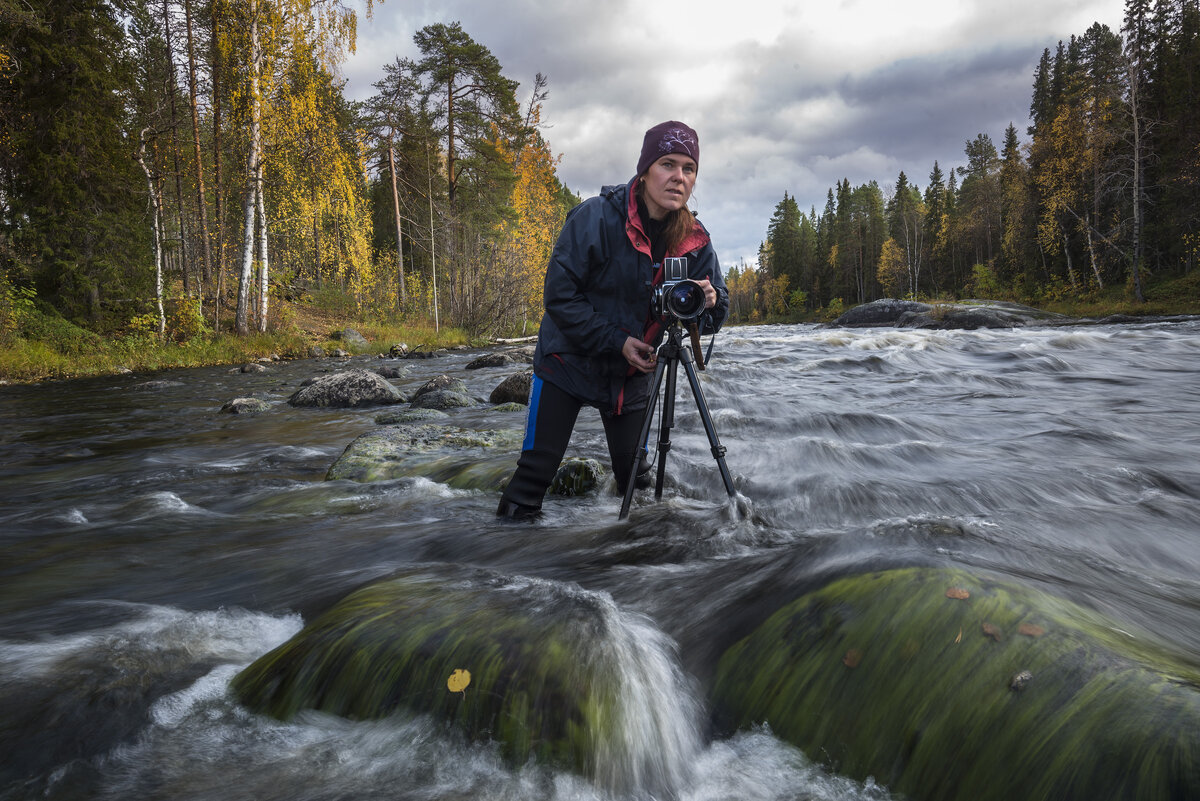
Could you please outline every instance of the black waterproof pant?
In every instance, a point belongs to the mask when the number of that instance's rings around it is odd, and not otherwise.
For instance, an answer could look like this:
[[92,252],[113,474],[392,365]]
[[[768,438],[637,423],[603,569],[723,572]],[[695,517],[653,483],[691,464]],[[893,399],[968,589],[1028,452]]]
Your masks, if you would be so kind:
[[[534,376],[522,450],[516,469],[503,494],[500,506],[502,510],[514,504],[523,509],[533,510],[541,507],[543,498],[558,469],[567,448],[582,402],[553,384]],[[644,415],[642,409],[618,415],[602,412],[601,416],[606,435],[612,467],[619,493],[624,494],[634,456],[639,447],[637,441]]]

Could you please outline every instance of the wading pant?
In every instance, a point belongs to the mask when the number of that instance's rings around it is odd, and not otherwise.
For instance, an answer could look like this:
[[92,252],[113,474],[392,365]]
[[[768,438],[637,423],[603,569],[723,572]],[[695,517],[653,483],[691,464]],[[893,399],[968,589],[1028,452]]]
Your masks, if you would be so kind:
[[[558,469],[567,448],[582,402],[551,383],[534,375],[522,451],[516,469],[503,494],[500,506],[502,510],[516,503],[521,508],[532,510],[540,508],[545,494]],[[606,435],[611,463],[619,494],[624,493],[644,416],[643,409],[616,415],[602,412],[601,416]]]

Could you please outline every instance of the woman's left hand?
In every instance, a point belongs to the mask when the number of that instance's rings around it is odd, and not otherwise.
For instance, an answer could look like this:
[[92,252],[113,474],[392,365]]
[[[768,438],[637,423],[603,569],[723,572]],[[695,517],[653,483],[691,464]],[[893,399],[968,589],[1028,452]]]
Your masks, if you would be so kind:
[[705,296],[705,308],[712,308],[716,305],[718,298],[717,290],[713,287],[709,279],[701,279],[695,282],[703,289]]

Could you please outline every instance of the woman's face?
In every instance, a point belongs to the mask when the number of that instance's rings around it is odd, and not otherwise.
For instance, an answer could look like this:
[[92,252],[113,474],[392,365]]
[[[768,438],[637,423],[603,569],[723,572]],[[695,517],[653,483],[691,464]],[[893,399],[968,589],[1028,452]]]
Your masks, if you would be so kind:
[[693,190],[697,172],[697,164],[691,157],[681,154],[669,154],[659,159],[651,165],[643,179],[643,198],[652,219],[661,220],[669,213],[685,207]]

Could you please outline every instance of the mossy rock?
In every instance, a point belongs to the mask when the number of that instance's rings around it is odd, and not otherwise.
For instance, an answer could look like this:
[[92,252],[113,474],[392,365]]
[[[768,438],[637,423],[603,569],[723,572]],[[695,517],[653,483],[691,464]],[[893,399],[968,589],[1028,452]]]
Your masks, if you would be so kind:
[[[258,659],[234,678],[232,688],[240,702],[253,710],[285,721],[310,708],[352,719],[375,719],[400,711],[432,714],[476,740],[494,739],[505,759],[517,766],[532,758],[594,776],[605,771],[605,756],[622,750],[626,718],[622,708],[620,649],[611,648],[618,622],[611,598],[548,582],[483,575],[473,580],[419,573],[374,583],[356,591],[316,619],[286,643]],[[450,678],[462,670],[470,672],[466,689],[450,684]]]
[[325,475],[328,480],[351,480],[365,483],[420,476],[461,489],[499,490],[515,467],[514,445],[520,440],[520,432],[509,430],[473,430],[450,426],[426,424],[390,426],[370,431],[354,439]]
[[548,489],[549,494],[565,496],[579,496],[594,491],[605,480],[606,472],[597,460],[573,457],[565,460],[561,463]]
[[774,733],[847,776],[875,781],[914,799],[1089,799],[1172,799],[1200,797],[1200,699],[1195,672],[1166,655],[1149,640],[1076,605],[1033,590],[962,571],[915,568],[844,578],[783,608],[721,657],[713,693],[718,718],[738,728],[766,722]]

